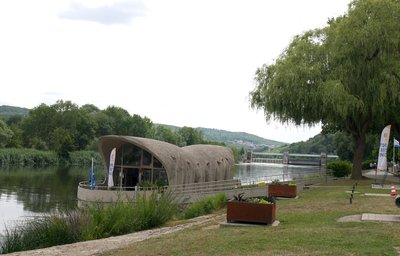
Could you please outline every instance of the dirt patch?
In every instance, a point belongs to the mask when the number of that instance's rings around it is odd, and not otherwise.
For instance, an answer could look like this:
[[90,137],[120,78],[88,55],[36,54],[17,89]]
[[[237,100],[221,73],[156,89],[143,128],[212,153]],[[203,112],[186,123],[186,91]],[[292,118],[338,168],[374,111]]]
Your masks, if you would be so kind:
[[187,228],[212,222],[217,223],[225,218],[225,214],[217,215],[212,214],[212,215],[201,216],[193,219],[188,223],[178,225],[170,227],[166,227],[142,231],[125,235],[107,238],[64,245],[35,250],[12,253],[6,255],[15,256],[29,255],[32,256],[51,256],[55,255],[66,256],[77,256],[75,255],[85,256],[98,255],[110,251],[125,247],[131,244],[153,238],[183,230]]

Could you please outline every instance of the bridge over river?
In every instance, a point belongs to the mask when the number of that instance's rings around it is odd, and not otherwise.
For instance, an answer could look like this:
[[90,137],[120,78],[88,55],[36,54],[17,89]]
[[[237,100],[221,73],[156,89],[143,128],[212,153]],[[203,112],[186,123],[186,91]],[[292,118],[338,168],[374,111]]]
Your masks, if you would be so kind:
[[338,159],[338,155],[328,155],[324,153],[319,154],[309,154],[287,153],[289,152],[281,153],[264,153],[248,151],[244,160],[244,162],[251,163],[275,163],[279,164],[300,165],[306,165],[317,166],[326,165],[327,162]]

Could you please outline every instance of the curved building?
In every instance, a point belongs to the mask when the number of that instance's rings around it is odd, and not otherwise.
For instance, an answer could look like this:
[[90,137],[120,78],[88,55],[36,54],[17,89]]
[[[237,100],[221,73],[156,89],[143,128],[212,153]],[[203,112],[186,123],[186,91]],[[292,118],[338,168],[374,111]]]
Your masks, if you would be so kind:
[[110,153],[115,147],[116,151],[114,170],[113,174],[114,186],[119,187],[131,188],[137,186],[147,183],[162,185],[166,186],[226,180],[232,179],[232,172],[234,161],[232,151],[227,147],[212,145],[194,145],[183,147],[182,148],[166,142],[145,138],[126,136],[109,135],[99,138],[99,147],[107,171],[110,164]]

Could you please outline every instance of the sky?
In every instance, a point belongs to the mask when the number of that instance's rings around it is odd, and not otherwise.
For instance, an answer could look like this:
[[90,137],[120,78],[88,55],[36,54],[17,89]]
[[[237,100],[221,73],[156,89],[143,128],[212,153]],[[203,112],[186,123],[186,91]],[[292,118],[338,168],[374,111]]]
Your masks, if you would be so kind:
[[50,105],[59,100],[69,100],[78,105],[93,104],[102,109],[111,106],[122,107],[130,113],[148,117],[155,123],[183,126],[213,128],[254,134],[265,138],[289,143],[307,140],[322,131],[319,125],[313,127],[284,124],[274,120],[266,122],[263,111],[250,108],[249,93],[255,88],[254,73],[264,64],[272,64],[290,43],[294,36],[309,30],[326,26],[329,18],[340,16],[347,12],[349,0],[170,0],[148,0],[142,1],[118,0],[84,0],[80,1],[62,0],[1,0],[0,5],[0,105],[6,105],[33,108],[43,103]]

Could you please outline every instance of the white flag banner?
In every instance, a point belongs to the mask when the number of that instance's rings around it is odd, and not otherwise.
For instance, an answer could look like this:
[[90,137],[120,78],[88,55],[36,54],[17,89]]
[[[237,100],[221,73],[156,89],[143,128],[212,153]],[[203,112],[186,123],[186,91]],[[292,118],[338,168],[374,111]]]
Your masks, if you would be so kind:
[[387,125],[383,130],[381,134],[381,137],[379,151],[377,167],[377,169],[382,171],[386,171],[387,167],[387,151],[390,134],[391,125]]
[[394,147],[400,147],[400,145],[399,141],[394,138],[394,143],[393,141]]
[[113,175],[115,159],[116,152],[116,148],[113,148],[113,149],[110,154],[110,161],[108,175],[108,188],[112,187],[114,186]]

